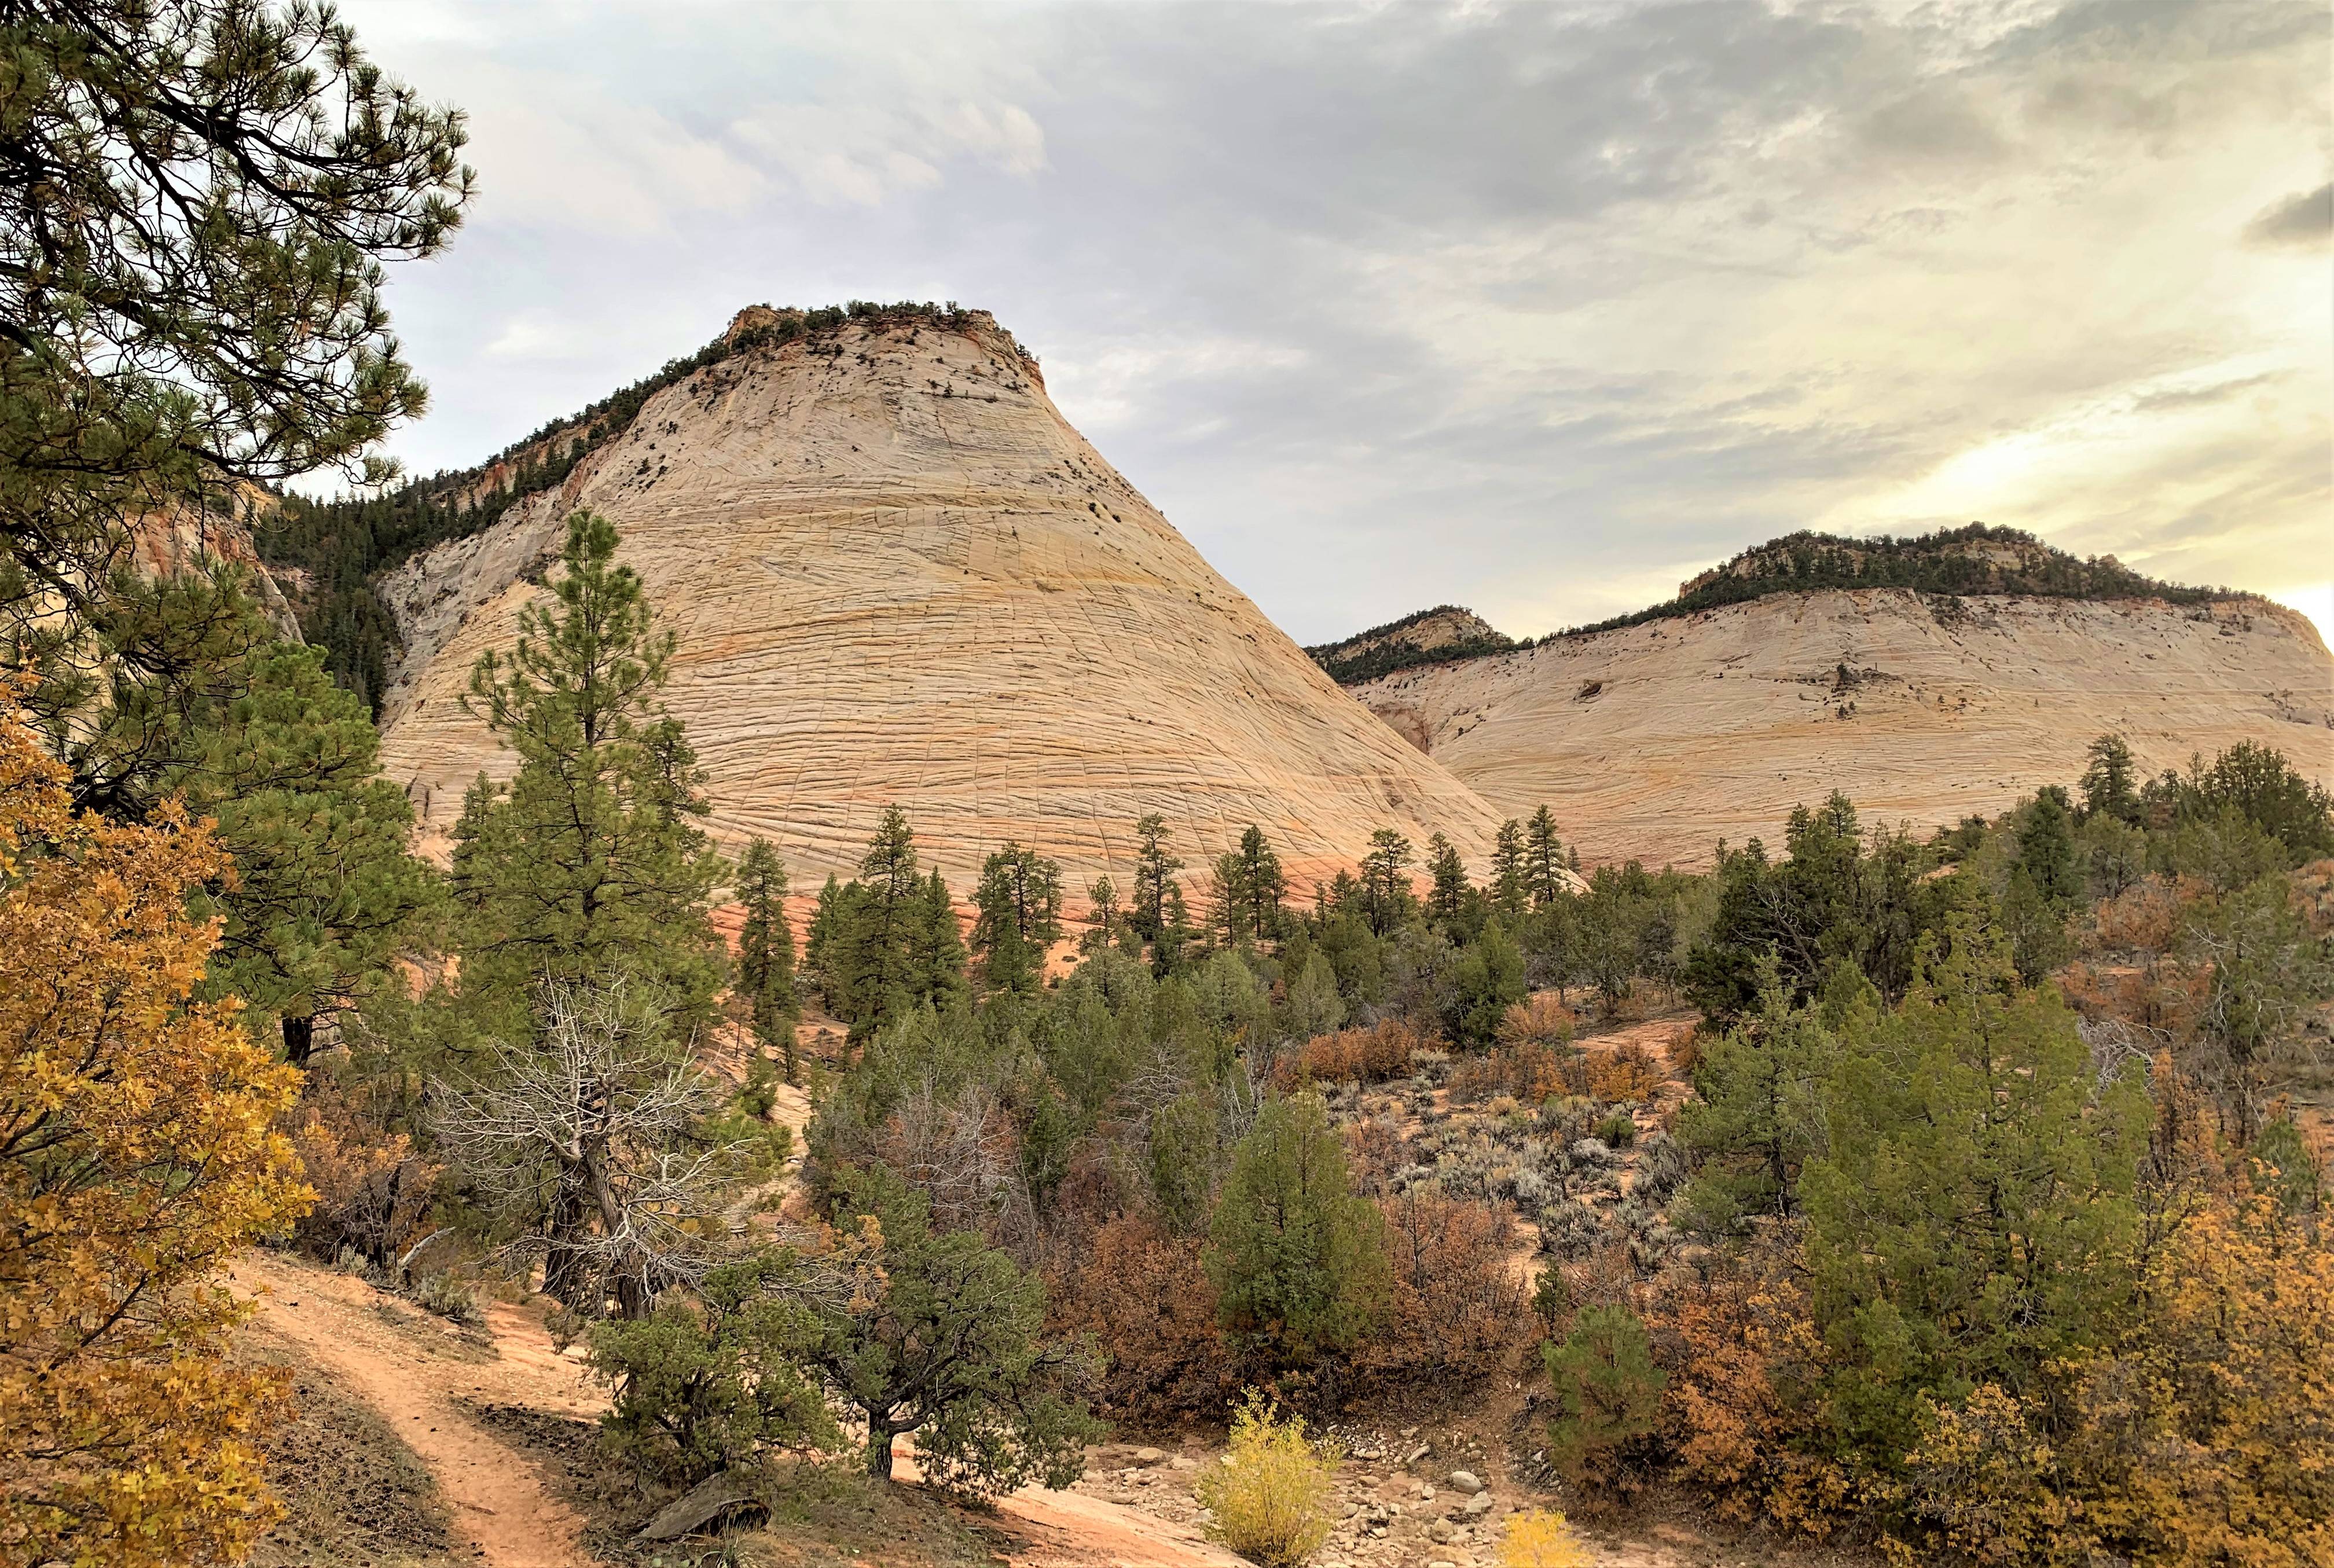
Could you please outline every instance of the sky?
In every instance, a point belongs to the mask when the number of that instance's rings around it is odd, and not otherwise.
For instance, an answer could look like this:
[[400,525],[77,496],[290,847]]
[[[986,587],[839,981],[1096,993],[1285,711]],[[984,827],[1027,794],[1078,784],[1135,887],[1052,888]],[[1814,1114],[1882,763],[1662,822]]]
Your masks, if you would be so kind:
[[1901,534],[1983,519],[2177,581],[2266,592],[2310,612],[2334,642],[2334,20],[2323,0],[1686,1],[1677,4],[849,5],[343,0],[363,46],[427,97],[468,111],[479,193],[448,252],[392,269],[388,303],[433,408],[391,445],[412,473],[462,467],[714,338],[739,306],[925,298],[988,309],[1039,357],[1056,404],[1219,568],[1301,642],[1323,641],[1438,602],[1465,603],[1519,637],[1641,608],[1735,551],[1793,529]]

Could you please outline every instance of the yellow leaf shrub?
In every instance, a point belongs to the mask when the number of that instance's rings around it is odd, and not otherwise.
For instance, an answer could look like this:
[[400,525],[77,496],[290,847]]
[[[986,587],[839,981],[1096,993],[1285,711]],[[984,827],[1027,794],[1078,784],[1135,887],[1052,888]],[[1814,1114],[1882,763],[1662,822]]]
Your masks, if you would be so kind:
[[255,1044],[234,1023],[234,1006],[191,1004],[217,932],[186,915],[188,890],[225,868],[207,830],[170,810],[145,827],[72,814],[57,765],[38,748],[11,687],[0,682],[0,1564],[149,1565],[237,1557],[277,1511],[262,1481],[256,1434],[280,1387],[270,1374],[223,1365],[224,1334],[238,1313],[210,1275],[235,1251],[289,1223],[308,1199],[277,1119],[294,1101],[296,1075]]
[[2117,1352],[2054,1369],[2060,1415],[2048,1389],[2021,1397],[1988,1385],[1959,1408],[1940,1409],[1914,1459],[1913,1514],[1935,1544],[1978,1561],[2081,1564],[2108,1554],[2146,1568],[2320,1568],[2334,1560],[2334,1255],[2264,1200],[2215,1203],[2184,1224],[2150,1264],[2136,1326]]
[[1326,1541],[1334,1524],[1332,1499],[1334,1473],[1343,1455],[1334,1443],[1307,1440],[1301,1418],[1281,1419],[1265,1396],[1253,1391],[1234,1413],[1225,1462],[1202,1473],[1194,1490],[1210,1512],[1207,1534],[1264,1568],[1292,1568],[1305,1562]]
[[1535,1509],[1510,1515],[1498,1552],[1500,1568],[1593,1568],[1594,1557],[1571,1531],[1561,1511]]

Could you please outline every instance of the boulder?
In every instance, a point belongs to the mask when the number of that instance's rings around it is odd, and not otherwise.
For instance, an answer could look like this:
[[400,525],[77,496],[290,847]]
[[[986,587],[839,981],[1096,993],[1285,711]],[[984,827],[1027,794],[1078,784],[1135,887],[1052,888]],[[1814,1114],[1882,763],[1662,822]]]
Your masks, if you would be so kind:
[[1483,1490],[1483,1484],[1473,1473],[1461,1469],[1452,1472],[1448,1477],[1448,1483],[1452,1488],[1466,1496],[1472,1496]]

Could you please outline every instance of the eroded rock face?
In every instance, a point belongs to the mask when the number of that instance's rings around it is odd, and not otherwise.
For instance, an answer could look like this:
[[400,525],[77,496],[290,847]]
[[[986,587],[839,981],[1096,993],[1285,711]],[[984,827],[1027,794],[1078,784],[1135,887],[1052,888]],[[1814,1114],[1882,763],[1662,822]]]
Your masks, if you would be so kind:
[[1357,860],[1379,825],[1423,838],[1438,828],[1479,859],[1497,818],[1472,792],[1373,718],[1209,565],[1060,416],[1009,335],[980,317],[965,330],[851,322],[829,336],[745,351],[651,398],[628,432],[476,538],[448,543],[403,566],[381,585],[408,646],[383,702],[383,766],[413,794],[426,833],[442,841],[476,773],[507,774],[514,761],[458,704],[477,653],[502,643],[558,550],[568,512],[585,505],[609,515],[680,649],[668,697],[709,769],[716,833],[732,845],[752,832],[777,841],[798,881],[854,865],[885,804],[907,810],[924,851],[960,887],[985,854],[1009,837],[1058,857],[1079,881],[1105,871],[1126,881],[1135,818],[1160,812],[1195,869],[1255,822],[1302,876]]
[[1472,786],[1505,815],[1525,815],[1544,801],[1586,858],[1707,866],[1717,839],[1779,842],[1790,807],[1843,790],[1871,822],[1930,827],[2004,809],[2044,783],[2073,784],[2095,736],[2119,731],[2151,774],[2248,739],[2277,746],[2313,777],[2334,780],[2334,660],[2306,617],[2252,599],[2178,608],[2160,601],[1989,597],[1943,601],[1897,589],[1788,594],[1458,663],[1408,669],[1350,689],[1391,726]]

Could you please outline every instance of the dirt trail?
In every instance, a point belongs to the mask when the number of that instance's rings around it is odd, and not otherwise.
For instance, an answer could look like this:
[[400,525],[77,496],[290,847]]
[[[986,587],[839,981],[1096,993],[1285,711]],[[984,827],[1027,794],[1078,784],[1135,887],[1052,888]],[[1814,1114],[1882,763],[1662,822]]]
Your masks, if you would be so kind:
[[[500,1303],[487,1306],[492,1348],[352,1276],[275,1254],[252,1254],[236,1265],[229,1280],[239,1294],[256,1301],[262,1332],[286,1343],[379,1412],[433,1474],[454,1513],[453,1529],[479,1560],[494,1568],[574,1568],[592,1560],[580,1544],[584,1520],[546,1491],[532,1462],[464,1412],[464,1400],[514,1405],[562,1414],[596,1417],[603,1404],[574,1358],[554,1351],[538,1313]],[[1038,1568],[1248,1568],[1242,1560],[1208,1544],[1186,1525],[1099,1498],[1032,1487],[998,1501],[1028,1538],[1014,1563]],[[901,1478],[914,1478],[913,1460],[902,1442]]]
[[347,1275],[272,1255],[251,1254],[233,1269],[229,1281],[238,1294],[257,1300],[259,1323],[372,1407],[427,1466],[453,1511],[453,1531],[490,1568],[572,1568],[589,1560],[580,1543],[584,1520],[545,1492],[533,1466],[465,1413],[457,1401],[474,1399],[578,1413],[597,1409],[577,1363],[555,1352],[539,1321],[517,1307],[497,1303],[487,1309],[498,1358],[441,1323]]
[[[1209,1543],[1184,1525],[1137,1509],[1072,1491],[1054,1491],[1033,1486],[998,1500],[998,1508],[1028,1531],[1028,1544],[1010,1560],[1023,1568],[1095,1568],[1098,1563],[1118,1568],[1254,1568],[1251,1563]],[[919,1480],[911,1439],[895,1441],[894,1475],[904,1481]]]

